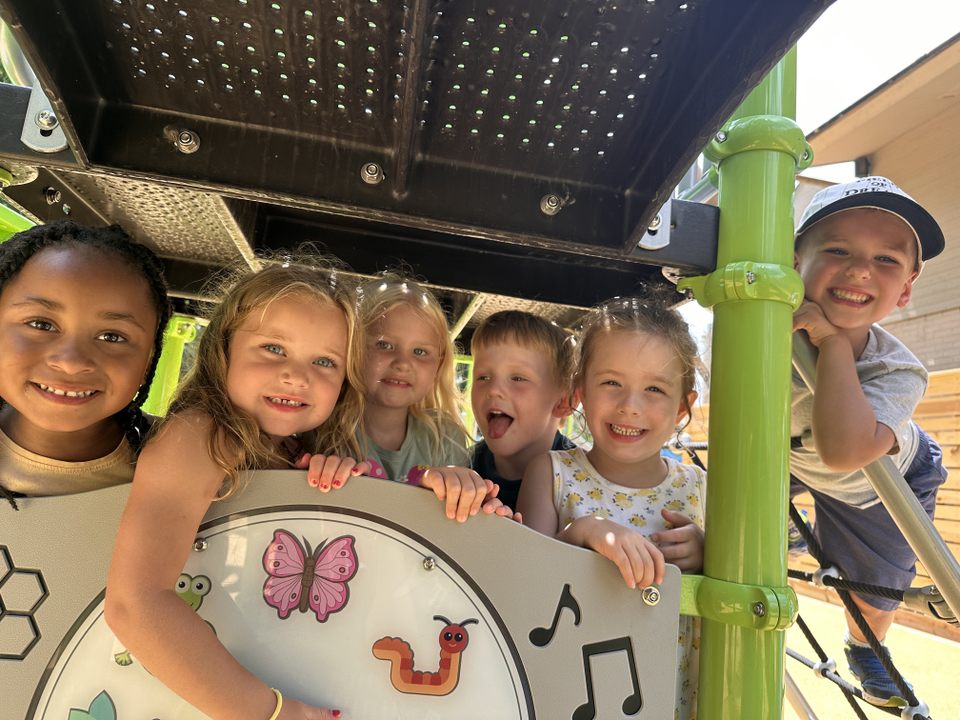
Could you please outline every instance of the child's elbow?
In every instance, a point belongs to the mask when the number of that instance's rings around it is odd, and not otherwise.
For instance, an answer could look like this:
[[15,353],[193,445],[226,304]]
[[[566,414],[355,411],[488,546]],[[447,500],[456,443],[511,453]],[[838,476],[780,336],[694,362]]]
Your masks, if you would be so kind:
[[124,599],[122,593],[109,588],[105,598],[104,617],[107,624],[116,637],[122,641],[128,634],[135,614],[130,603]]
[[861,469],[876,459],[872,454],[860,451],[856,448],[822,448],[817,450],[823,464],[832,471],[840,473],[847,473],[856,471]]

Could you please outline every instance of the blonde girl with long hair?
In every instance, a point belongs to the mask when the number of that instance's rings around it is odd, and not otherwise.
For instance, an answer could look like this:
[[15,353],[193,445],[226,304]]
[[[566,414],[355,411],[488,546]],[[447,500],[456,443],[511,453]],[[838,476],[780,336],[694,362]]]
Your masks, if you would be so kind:
[[240,491],[240,472],[248,469],[305,467],[304,450],[322,449],[330,455],[313,457],[330,461],[344,474],[359,472],[355,435],[362,416],[359,369],[360,347],[356,326],[354,292],[335,271],[314,261],[310,266],[285,261],[239,277],[226,291],[200,341],[195,367],[178,393],[167,416],[141,453],[128,503],[122,518],[108,578],[105,617],[119,639],[152,673],[182,697],[211,718],[273,718],[277,720],[329,720],[340,717],[340,711],[313,707],[280,695],[239,665],[204,623],[173,591],[198,527],[211,503]]
[[[455,382],[455,349],[445,315],[435,296],[420,284],[390,271],[361,285],[358,292],[359,323],[364,334],[364,413],[360,437],[361,455],[370,465],[369,476],[430,488],[444,504],[447,516],[463,522],[481,509],[509,514],[498,502],[484,504],[484,500],[496,497],[496,486],[469,469],[468,436],[460,417],[460,397]],[[344,484],[320,478],[319,489],[324,492]]]

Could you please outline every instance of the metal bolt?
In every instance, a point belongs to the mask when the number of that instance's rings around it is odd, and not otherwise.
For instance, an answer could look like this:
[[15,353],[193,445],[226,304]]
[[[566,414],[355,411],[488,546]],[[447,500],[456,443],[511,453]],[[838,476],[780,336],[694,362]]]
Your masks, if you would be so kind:
[[72,209],[70,205],[65,203],[62,206],[62,210],[65,215],[70,215],[72,211]]
[[206,539],[201,537],[196,537],[193,543],[192,548],[195,552],[202,552],[206,550],[208,546],[208,543]]
[[436,559],[430,556],[423,558],[422,565],[425,571],[432,571],[436,566]]
[[649,606],[655,606],[659,603],[661,596],[659,589],[653,586],[648,586],[642,590],[641,596],[644,603]]
[[554,194],[547,194],[540,199],[540,209],[545,215],[552,216],[557,214],[563,208],[563,203],[558,195]]
[[754,284],[757,279],[756,275],[753,271],[749,271],[745,273],[745,277],[747,284]]
[[655,218],[653,219],[648,227],[648,232],[656,232],[662,224],[662,218],[660,214],[657,214]]
[[59,123],[59,121],[54,112],[48,109],[45,109],[38,112],[35,119],[36,125],[43,131],[51,131],[57,127]]
[[758,601],[754,604],[753,608],[753,612],[755,616],[760,617],[764,617],[766,613],[766,608],[763,602]]
[[372,162],[363,165],[361,172],[361,178],[366,184],[375,185],[381,183],[384,179],[384,174],[382,168],[379,164]]
[[715,138],[718,143],[724,143],[727,139],[727,135],[725,131],[720,131],[716,133]]
[[175,147],[183,154],[191,154],[196,152],[200,146],[200,139],[198,134],[192,130],[184,129],[180,129],[177,133],[174,143]]
[[810,153],[808,150],[804,150],[802,154],[801,158],[804,162],[810,158]]
[[46,187],[43,191],[45,200],[48,205],[53,205],[59,203],[61,199],[61,193],[58,189],[51,187]]

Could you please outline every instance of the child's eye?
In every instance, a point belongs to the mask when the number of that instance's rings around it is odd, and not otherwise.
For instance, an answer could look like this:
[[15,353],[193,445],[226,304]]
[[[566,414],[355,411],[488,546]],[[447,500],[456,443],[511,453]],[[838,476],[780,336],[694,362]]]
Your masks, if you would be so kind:
[[384,340],[378,340],[375,344],[376,348],[381,350],[390,351],[394,349],[393,345],[389,342]]
[[315,360],[313,364],[326,368],[336,368],[336,363],[331,359],[326,357],[322,357]]
[[824,252],[840,256],[843,256],[847,254],[846,248],[836,247],[828,247],[824,248]]
[[662,394],[666,394],[664,390],[662,388],[655,386],[650,386],[646,388],[647,391]]
[[491,376],[483,374],[485,375],[475,375],[474,378],[474,382],[484,382],[489,380]]
[[117,333],[107,331],[109,332],[104,332],[97,336],[97,339],[102,340],[109,343],[122,343],[127,342],[127,338]]
[[48,332],[55,330],[55,326],[49,321],[41,319],[34,319],[26,322],[26,326],[39,330]]
[[877,258],[878,261],[885,264],[889,264],[900,265],[899,260],[893,257],[884,255]]
[[523,376],[515,375],[511,377],[511,380],[515,382],[525,382],[526,378]]
[[261,347],[269,353],[283,356],[285,353],[283,347],[279,345],[275,344],[266,344]]
[[429,356],[429,351],[423,348],[414,348],[413,353],[415,356],[423,358]]
[[614,387],[621,387],[621,385],[618,381],[614,380],[606,380],[601,383],[601,385],[604,385]]

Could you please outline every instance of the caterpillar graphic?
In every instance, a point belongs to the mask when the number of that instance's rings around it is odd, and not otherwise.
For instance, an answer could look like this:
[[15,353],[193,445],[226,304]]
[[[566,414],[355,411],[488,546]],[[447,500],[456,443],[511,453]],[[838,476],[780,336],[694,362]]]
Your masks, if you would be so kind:
[[449,694],[458,686],[461,666],[461,655],[468,645],[469,637],[464,626],[471,623],[478,624],[478,619],[468,619],[456,624],[442,616],[437,615],[433,619],[446,623],[439,636],[440,652],[439,667],[437,672],[414,671],[414,654],[408,642],[398,637],[385,637],[378,640],[373,644],[372,651],[376,658],[389,661],[391,665],[390,680],[394,688],[402,693],[440,696]]

